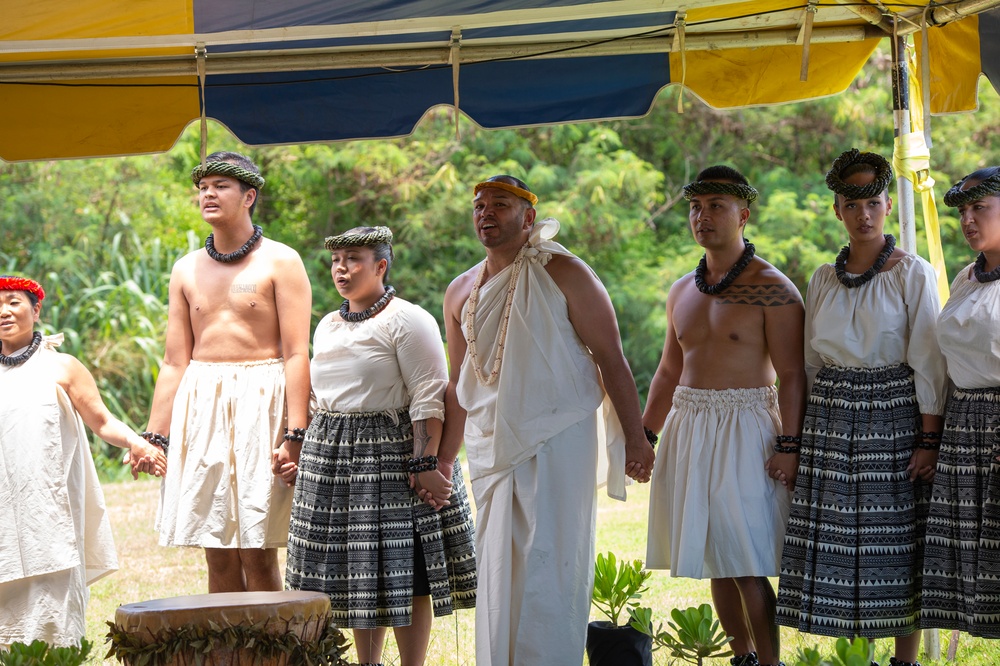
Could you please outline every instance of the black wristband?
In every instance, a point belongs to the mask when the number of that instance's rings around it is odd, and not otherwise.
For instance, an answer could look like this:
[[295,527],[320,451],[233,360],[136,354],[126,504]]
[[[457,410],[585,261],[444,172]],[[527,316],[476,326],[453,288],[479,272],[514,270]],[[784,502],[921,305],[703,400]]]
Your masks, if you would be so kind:
[[169,444],[169,438],[158,433],[154,433],[149,431],[145,431],[139,434],[144,439],[150,444],[159,448],[166,454],[168,452]]
[[436,456],[425,456],[423,457],[415,458],[408,460],[406,464],[408,473],[415,474],[428,471],[433,471],[437,469],[438,459]]
[[779,454],[788,453],[799,453],[800,449],[799,445],[793,446],[786,446],[780,443],[774,445],[774,451]]

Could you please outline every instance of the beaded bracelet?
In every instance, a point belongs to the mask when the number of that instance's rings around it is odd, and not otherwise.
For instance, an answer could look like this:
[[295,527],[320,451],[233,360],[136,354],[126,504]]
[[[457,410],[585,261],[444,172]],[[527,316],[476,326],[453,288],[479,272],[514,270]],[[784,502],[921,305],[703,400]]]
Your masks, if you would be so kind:
[[406,464],[408,473],[415,474],[428,471],[433,471],[437,469],[438,461],[437,456],[431,455],[408,460]]
[[286,441],[303,442],[305,437],[306,429],[300,428],[292,428],[290,433],[286,427],[284,436],[282,438]]
[[165,453],[167,453],[169,446],[169,438],[158,433],[154,433],[149,431],[144,431],[139,435],[150,444],[159,448]]
[[657,443],[659,438],[657,434],[650,429],[644,426],[644,433],[647,440],[654,449],[655,449]]
[[[776,435],[776,443],[773,448],[776,453],[799,453],[801,442],[801,436]],[[791,446],[786,446],[786,444],[791,444]]]
[[941,433],[933,431],[921,432],[921,439],[917,445],[917,449],[936,451],[940,449],[941,441]]

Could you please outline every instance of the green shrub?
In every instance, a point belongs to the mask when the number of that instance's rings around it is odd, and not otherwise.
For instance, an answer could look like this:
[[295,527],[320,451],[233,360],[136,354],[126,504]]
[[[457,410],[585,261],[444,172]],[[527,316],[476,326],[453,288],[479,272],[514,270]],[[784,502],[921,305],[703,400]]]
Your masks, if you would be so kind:
[[35,640],[30,645],[17,642],[11,644],[8,651],[0,651],[0,666],[79,666],[85,662],[92,648],[92,644],[84,638],[80,646],[54,647],[41,640]]

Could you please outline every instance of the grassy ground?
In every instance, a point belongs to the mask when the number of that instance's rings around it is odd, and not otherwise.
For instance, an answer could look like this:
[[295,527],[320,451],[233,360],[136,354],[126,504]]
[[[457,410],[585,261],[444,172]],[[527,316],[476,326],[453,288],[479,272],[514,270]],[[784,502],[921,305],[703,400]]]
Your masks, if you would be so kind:
[[[88,639],[96,644],[91,664],[116,664],[114,660],[104,660],[106,621],[113,620],[116,607],[121,604],[172,596],[204,593],[208,587],[201,550],[159,548],[153,527],[158,495],[158,482],[148,481],[107,484],[104,488],[114,528],[121,570],[92,586],[88,618]],[[628,503],[614,502],[603,495],[599,504],[597,546],[599,552],[614,551],[619,558],[645,558],[648,486],[632,486]],[[427,663],[444,666],[474,664],[474,619],[472,611],[461,611],[434,624]],[[711,602],[707,582],[672,578],[664,571],[655,571],[650,581],[650,590],[641,601],[654,610],[654,622],[668,620],[669,609]],[[1000,663],[1000,644],[964,635],[960,636],[956,663],[966,666],[993,666]],[[824,652],[831,653],[834,640],[800,634],[782,627],[782,653],[786,662],[793,662],[798,648],[819,645]],[[887,665],[891,641],[881,641],[876,648],[876,658]],[[386,664],[398,664],[398,655],[391,637],[384,656]],[[671,663],[666,654],[656,653],[653,661],[659,666]],[[942,654],[946,654],[950,632],[941,632]],[[946,661],[933,661],[922,655],[923,666],[944,665]],[[728,659],[711,661],[712,666],[728,665]]]

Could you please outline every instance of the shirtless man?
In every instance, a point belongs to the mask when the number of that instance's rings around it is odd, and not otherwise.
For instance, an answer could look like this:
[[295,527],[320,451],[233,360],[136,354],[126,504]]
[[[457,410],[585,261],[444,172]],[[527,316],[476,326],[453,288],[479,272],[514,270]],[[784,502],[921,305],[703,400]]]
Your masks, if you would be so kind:
[[779,664],[779,642],[775,614],[775,593],[766,577],[778,575],[783,537],[797,461],[795,453],[804,412],[803,305],[797,289],[782,273],[758,257],[742,236],[756,192],[738,171],[720,165],[703,170],[683,191],[690,202],[689,220],[694,238],[706,251],[697,270],[674,282],[667,299],[668,328],[663,354],[650,388],[642,423],[654,432],[663,427],[663,446],[654,466],[650,502],[647,568],[669,568],[673,577],[710,578],[713,601],[724,630],[733,637],[734,665],[753,666],[760,664]]
[[193,171],[202,217],[213,228],[204,248],[188,254],[176,263],[171,273],[165,355],[155,389],[147,436],[151,440],[169,438],[168,471],[163,483],[157,521],[161,545],[205,548],[210,592],[282,589],[276,548],[286,545],[291,501],[291,490],[307,418],[310,385],[308,347],[312,290],[300,256],[290,247],[263,237],[251,217],[264,180],[255,165],[243,155],[225,152],[212,154]]

